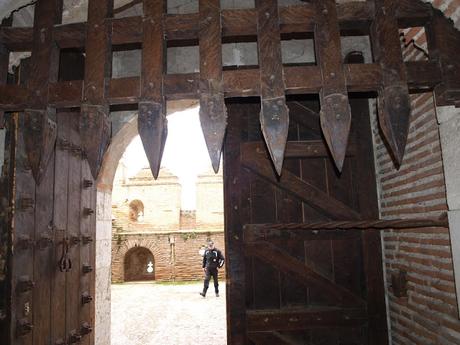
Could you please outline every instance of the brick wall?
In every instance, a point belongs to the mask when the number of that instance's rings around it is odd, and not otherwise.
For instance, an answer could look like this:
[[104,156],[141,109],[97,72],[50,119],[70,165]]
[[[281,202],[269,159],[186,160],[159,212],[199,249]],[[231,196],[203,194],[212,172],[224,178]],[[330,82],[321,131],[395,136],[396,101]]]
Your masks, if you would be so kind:
[[[179,232],[161,234],[156,233],[130,234],[120,235],[115,233],[112,238],[112,282],[120,282],[124,281],[124,261],[126,254],[131,248],[139,247],[148,248],[154,257],[155,275],[155,280],[162,281],[179,281],[200,280],[203,278],[202,263],[202,258],[198,251],[205,245],[208,239],[212,239],[217,247],[225,254],[224,241],[224,232],[209,233]],[[222,281],[225,277],[225,269],[221,269],[219,275]]]
[[[387,287],[391,281],[391,274],[402,270],[407,271],[408,281],[408,297],[396,298],[390,286],[388,293],[392,344],[460,344],[460,323],[458,317],[449,233],[447,228],[425,228],[420,229],[390,230],[383,233],[384,255]],[[399,218],[437,216],[447,210],[444,177],[438,127],[432,94],[412,95],[412,114],[409,138],[404,160],[400,170],[396,170],[377,129],[375,118],[373,123],[376,151],[376,166],[380,199],[381,217],[386,219]]]

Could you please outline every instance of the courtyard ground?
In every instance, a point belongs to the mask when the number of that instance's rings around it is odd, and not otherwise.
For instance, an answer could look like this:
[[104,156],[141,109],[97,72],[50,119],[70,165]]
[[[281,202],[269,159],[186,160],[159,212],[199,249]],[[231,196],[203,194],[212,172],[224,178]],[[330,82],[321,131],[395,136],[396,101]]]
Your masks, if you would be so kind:
[[112,285],[112,321],[111,330],[112,336],[111,345],[191,345],[207,343],[215,345],[226,345],[226,326],[225,283],[220,284],[221,293],[219,298],[215,297],[212,282],[207,297],[203,299],[199,294],[202,288],[202,283],[172,284],[138,283]]

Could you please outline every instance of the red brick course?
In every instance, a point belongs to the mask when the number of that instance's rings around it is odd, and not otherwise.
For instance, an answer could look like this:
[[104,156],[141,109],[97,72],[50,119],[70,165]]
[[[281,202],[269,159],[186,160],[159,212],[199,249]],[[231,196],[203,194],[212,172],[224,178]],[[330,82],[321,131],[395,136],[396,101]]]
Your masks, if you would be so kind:
[[[200,248],[205,245],[208,239],[212,239],[217,247],[225,254],[224,241],[224,232],[207,233],[187,232],[161,233],[149,233],[122,235],[114,234],[112,240],[112,282],[124,282],[124,262],[125,256],[129,249],[137,247],[143,247],[149,249],[154,256],[155,280],[164,281],[183,281],[200,280],[203,278],[202,263],[202,258],[199,253]],[[225,279],[225,269],[222,269],[219,274],[220,279]]]
[[[418,345],[447,344],[460,344],[460,322],[458,318],[457,304],[449,233],[448,229],[431,227],[419,229],[389,230],[382,234],[387,285],[391,280],[391,274],[400,270],[406,270],[408,279],[408,297],[399,299],[393,295],[391,287],[388,288],[389,311],[393,344],[414,344]],[[399,170],[395,168],[374,122],[376,157],[376,167],[380,197],[380,210],[382,219],[436,216],[447,210],[446,193],[438,128],[432,94],[412,95],[413,111],[406,154],[402,165]]]

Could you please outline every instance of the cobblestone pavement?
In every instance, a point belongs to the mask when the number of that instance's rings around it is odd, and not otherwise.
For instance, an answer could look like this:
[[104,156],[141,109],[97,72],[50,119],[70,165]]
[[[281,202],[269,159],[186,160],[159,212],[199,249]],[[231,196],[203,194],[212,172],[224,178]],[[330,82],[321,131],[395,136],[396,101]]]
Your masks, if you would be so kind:
[[182,285],[169,285],[141,283],[112,285],[112,336],[111,345],[190,345],[201,344],[226,345],[225,283],[220,284],[221,294],[219,298],[215,298],[212,282],[207,297],[203,299],[199,294],[203,285],[197,283]]

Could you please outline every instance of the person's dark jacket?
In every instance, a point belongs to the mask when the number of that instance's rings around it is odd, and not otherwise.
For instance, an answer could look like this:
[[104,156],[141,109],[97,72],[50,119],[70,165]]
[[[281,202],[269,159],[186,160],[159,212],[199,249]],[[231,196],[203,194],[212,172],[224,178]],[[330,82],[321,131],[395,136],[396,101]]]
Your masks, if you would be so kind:
[[204,254],[203,257],[203,262],[202,267],[205,268],[221,268],[224,264],[225,259],[220,250],[216,249],[209,250],[211,249],[206,249]]

